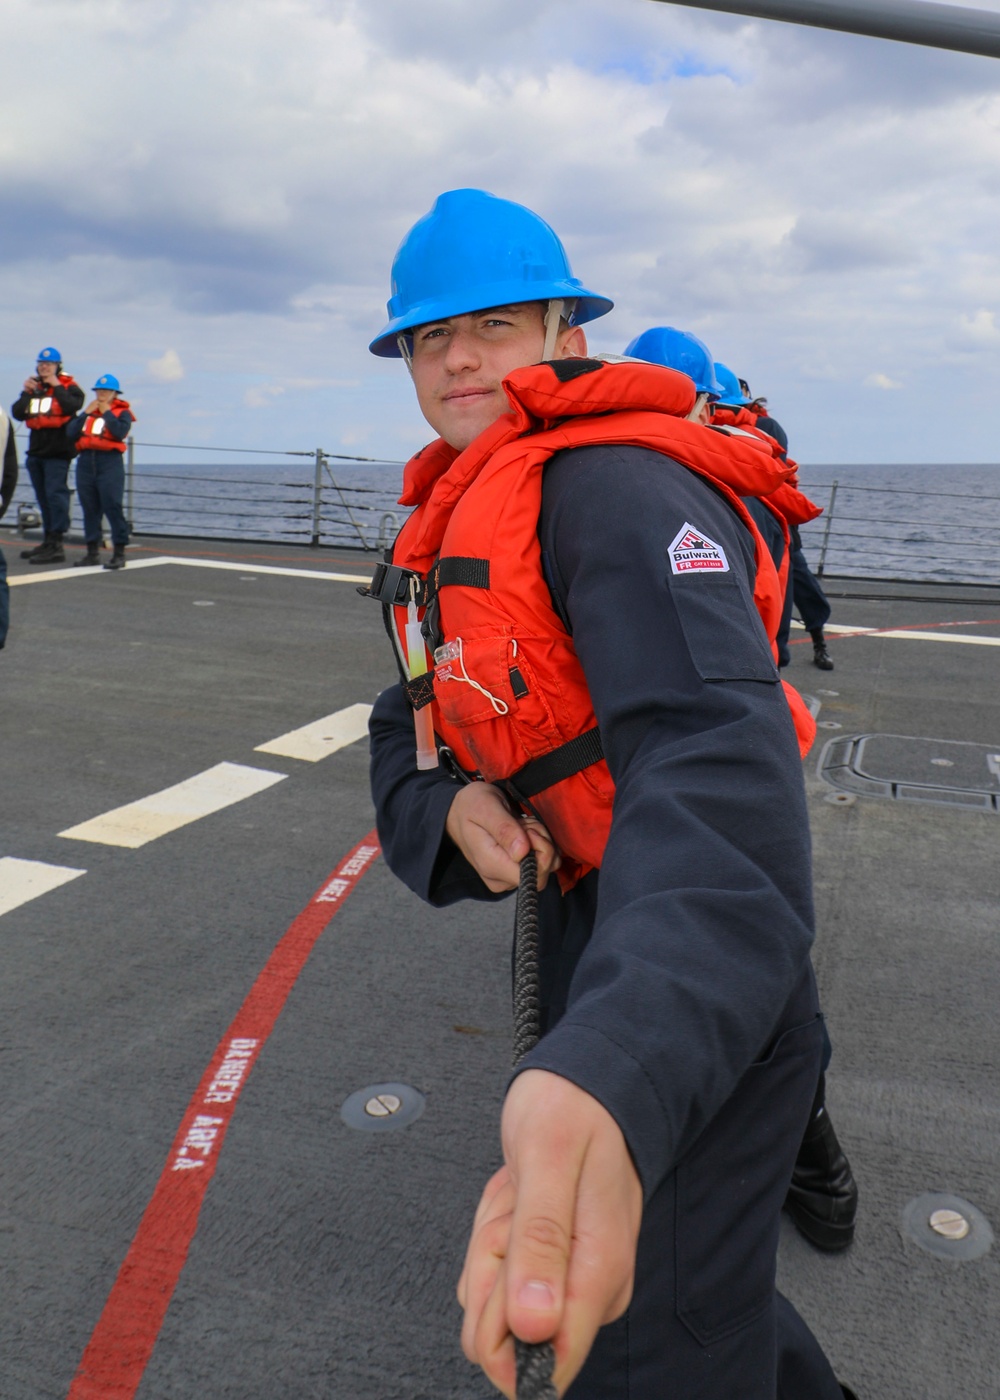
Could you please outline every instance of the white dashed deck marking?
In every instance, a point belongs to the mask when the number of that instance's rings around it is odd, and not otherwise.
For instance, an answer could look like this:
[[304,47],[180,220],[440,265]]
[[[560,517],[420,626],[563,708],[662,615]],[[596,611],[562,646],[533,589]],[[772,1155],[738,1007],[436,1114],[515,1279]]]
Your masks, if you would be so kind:
[[85,874],[85,870],[49,864],[42,862],[3,856],[0,860],[0,916]]
[[[824,632],[849,636],[868,636],[892,639],[917,640],[950,643],[960,643],[983,646],[1000,646],[1000,637],[977,636],[939,631],[927,631],[903,629],[885,629],[829,623],[824,625]],[[793,620],[792,626],[797,630],[804,630],[804,624]]]
[[160,792],[113,810],[59,833],[60,837],[134,849],[188,824],[250,797],[285,779],[285,774],[224,762]]
[[[238,572],[242,574],[260,574],[361,584],[370,584],[371,575],[352,575],[319,570],[168,556],[155,556],[150,558],[130,559],[127,564],[126,572],[167,565]],[[70,567],[36,574],[19,575],[8,580],[11,586],[69,579],[79,580],[90,577],[113,577],[112,572],[102,569]]]
[[373,706],[358,703],[257,746],[255,751],[311,762],[316,762],[368,735],[368,720]]

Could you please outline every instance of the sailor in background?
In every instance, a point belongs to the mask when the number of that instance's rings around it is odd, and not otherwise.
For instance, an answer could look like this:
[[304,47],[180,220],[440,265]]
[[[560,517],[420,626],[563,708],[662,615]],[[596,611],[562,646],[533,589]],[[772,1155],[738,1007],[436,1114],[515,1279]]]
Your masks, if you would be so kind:
[[[18,481],[18,463],[15,438],[7,414],[0,407],[0,519],[6,513]],[[9,628],[9,590],[6,561],[2,551],[0,551],[0,649],[4,648]]]
[[31,429],[25,463],[42,517],[44,537],[40,545],[21,554],[33,564],[64,563],[63,537],[69,527],[70,493],[68,483],[68,469],[75,450],[64,432],[65,426],[84,404],[84,393],[71,376],[63,372],[61,354],[55,347],[49,346],[39,352],[35,374],[25,381],[23,391],[11,408],[12,417]]
[[508,1397],[515,1393],[512,1333],[529,1342],[555,1341],[557,1389],[576,1400],[703,1400],[842,1400],[843,1391],[813,1335],[774,1285],[779,1217],[819,1079],[822,1033],[809,950],[813,935],[808,828],[796,725],[769,648],[782,608],[776,570],[740,494],[775,490],[787,472],[778,455],[688,421],[697,397],[689,379],[657,366],[589,360],[582,326],[612,306],[575,279],[554,231],[527,208],[473,189],[446,193],[404,239],[394,261],[389,319],[370,349],[408,362],[423,415],[441,436],[406,465],[403,502],[416,507],[368,592],[384,605],[404,682],[381,692],[371,718],[372,786],[381,840],[391,869],[430,904],[496,899],[517,886],[520,859],[533,848],[539,860],[543,1036],[508,1088],[500,1129],[505,1163],[483,1191],[459,1287],[465,1352]]
[[[832,609],[819,581],[810,570],[804,554],[798,523],[790,526],[790,564],[789,597],[786,615],[778,637],[779,665],[786,666],[790,660],[788,645],[792,605],[796,609],[813,642],[813,662],[820,669],[829,672],[835,667],[828,651],[824,628],[830,617]],[[733,422],[742,422],[744,416],[759,429],[778,441],[786,453],[788,448],[788,437],[782,425],[767,412],[767,400],[763,398],[752,399],[748,385],[724,366],[716,364],[726,383],[726,390],[720,403],[734,415]]]
[[119,380],[113,374],[104,374],[98,378],[94,386],[95,399],[66,426],[67,437],[76,444],[79,454],[76,470],[76,486],[83,512],[86,554],[75,563],[77,567],[98,566],[102,517],[108,517],[113,548],[112,559],[103,567],[117,571],[125,566],[125,550],[130,537],[123,507],[125,482],[124,461],[127,437],[135,420],[127,400],[121,397]]

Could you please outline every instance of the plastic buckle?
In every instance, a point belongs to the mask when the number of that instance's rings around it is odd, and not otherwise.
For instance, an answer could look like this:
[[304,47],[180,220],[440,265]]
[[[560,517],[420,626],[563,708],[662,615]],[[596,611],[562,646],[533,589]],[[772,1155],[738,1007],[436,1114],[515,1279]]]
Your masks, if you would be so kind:
[[[361,596],[372,598],[386,605],[404,606],[413,599],[418,606],[422,606],[426,588],[426,580],[418,573],[393,564],[380,563],[375,565],[371,584],[366,588],[358,586],[357,591]],[[412,584],[416,584],[415,593]]]

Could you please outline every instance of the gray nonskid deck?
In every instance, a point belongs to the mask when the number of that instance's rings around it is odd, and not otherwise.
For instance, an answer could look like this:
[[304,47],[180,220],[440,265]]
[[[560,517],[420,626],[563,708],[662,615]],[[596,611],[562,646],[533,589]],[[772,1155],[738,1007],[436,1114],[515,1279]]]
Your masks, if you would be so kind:
[[[14,587],[12,636],[0,660],[4,705],[0,855],[86,869],[86,875],[0,916],[4,1076],[0,1387],[4,1400],[63,1398],[161,1171],[182,1115],[215,1047],[277,941],[335,864],[373,825],[361,742],[310,765],[254,751],[257,744],[374,695],[394,677],[378,612],[344,583],[253,572],[261,566],[365,574],[365,561],[324,551],[143,541],[129,559],[175,553],[243,564],[236,572],[166,566]],[[138,1396],[335,1397],[351,1400],[477,1399],[491,1393],[460,1356],[454,1287],[473,1205],[497,1158],[496,1121],[509,1058],[508,961],[510,906],[429,911],[376,863],[319,940],[240,1098],[183,1272]],[[819,1256],[785,1222],[779,1279],[863,1400],[997,1400],[998,1251],[964,1264],[929,1256],[902,1232],[906,1203],[930,1189],[965,1197],[1000,1226],[998,1044],[997,815],[868,796],[840,804],[816,771],[819,742],[806,766],[816,851],[817,967],[835,1049],[828,1100],[863,1190],[857,1242],[844,1257]],[[999,747],[998,648],[855,635],[831,640],[835,672],[816,671],[808,644],[794,646],[790,678],[820,701],[821,736],[891,734]],[[65,839],[57,832],[224,762],[287,774],[276,786],[132,851]],[[835,623],[918,630],[949,619],[969,634],[1000,636],[1000,604],[939,603],[919,589],[921,600],[837,599]],[[392,1079],[416,1086],[428,1099],[422,1118],[396,1134],[357,1133],[340,1121],[340,1105],[355,1090]]]

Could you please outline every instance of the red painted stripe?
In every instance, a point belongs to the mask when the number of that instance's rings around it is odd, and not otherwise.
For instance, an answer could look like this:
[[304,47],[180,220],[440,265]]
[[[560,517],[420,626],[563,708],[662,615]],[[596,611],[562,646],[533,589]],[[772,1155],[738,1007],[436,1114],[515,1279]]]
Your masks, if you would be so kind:
[[214,1054],[182,1120],[164,1168],[71,1385],[67,1400],[132,1400],[145,1372],[197,1227],[200,1209],[241,1090],[319,936],[380,852],[376,831],[371,832],[348,854],[289,927],[271,955]]

